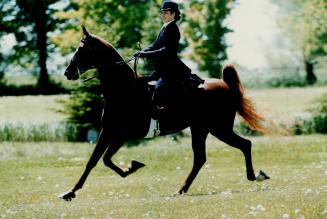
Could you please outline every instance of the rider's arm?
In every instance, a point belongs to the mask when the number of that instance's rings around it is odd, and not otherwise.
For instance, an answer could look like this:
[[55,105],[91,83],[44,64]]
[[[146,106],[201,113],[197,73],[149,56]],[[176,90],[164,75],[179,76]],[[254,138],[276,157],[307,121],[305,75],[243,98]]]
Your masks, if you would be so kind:
[[148,48],[143,49],[142,53],[143,52],[151,51],[155,50],[159,49],[159,48],[156,42],[154,42],[154,43],[147,47]]
[[166,45],[160,48],[156,49],[155,50],[155,46],[153,47],[151,47],[151,46],[141,52],[141,57],[156,59],[159,59],[163,57],[173,57],[177,55],[180,37],[180,35],[177,25],[176,28],[174,28],[168,29],[166,34],[165,35],[166,40],[165,44]]

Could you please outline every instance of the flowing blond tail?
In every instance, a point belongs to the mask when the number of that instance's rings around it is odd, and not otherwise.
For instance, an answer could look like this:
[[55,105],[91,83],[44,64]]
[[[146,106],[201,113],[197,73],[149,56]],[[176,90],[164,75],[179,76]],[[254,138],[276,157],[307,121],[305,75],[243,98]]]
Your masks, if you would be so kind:
[[245,120],[252,129],[261,133],[266,134],[270,133],[268,129],[263,126],[263,123],[267,120],[255,110],[254,104],[252,102],[249,98],[244,96],[244,89],[242,85],[237,72],[234,66],[232,65],[225,65],[222,72],[223,76],[223,78],[222,78],[228,86],[230,91],[231,91],[233,96],[237,101],[237,111],[241,117]]

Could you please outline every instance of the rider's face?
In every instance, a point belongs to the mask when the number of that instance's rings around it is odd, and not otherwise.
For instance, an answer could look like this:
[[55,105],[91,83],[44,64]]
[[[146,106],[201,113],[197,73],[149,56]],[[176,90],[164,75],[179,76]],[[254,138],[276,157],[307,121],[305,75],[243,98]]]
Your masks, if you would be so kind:
[[167,11],[162,11],[161,13],[161,17],[164,23],[170,22],[170,21],[174,20],[175,16],[175,12]]

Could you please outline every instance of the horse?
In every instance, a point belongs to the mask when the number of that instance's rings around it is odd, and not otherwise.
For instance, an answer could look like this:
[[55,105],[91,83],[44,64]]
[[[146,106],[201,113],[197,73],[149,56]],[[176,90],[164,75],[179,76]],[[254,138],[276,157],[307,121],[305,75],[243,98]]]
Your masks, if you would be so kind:
[[[81,189],[91,171],[103,155],[103,163],[122,177],[125,177],[146,165],[133,159],[128,168],[122,168],[113,163],[111,158],[122,146],[126,141],[144,138],[148,132],[151,116],[151,94],[149,94],[148,83],[143,77],[139,77],[136,73],[124,60],[114,47],[102,38],[94,34],[89,33],[83,25],[83,37],[64,74],[68,80],[77,80],[85,72],[90,69],[97,69],[100,85],[104,99],[104,103],[100,133],[94,150],[81,177],[72,189],[62,194],[61,198],[70,202],[75,196],[77,190]],[[244,154],[247,179],[251,181],[256,180],[252,162],[251,141],[236,134],[233,130],[233,126],[236,113],[240,114],[244,119],[254,130],[263,131],[262,121],[264,117],[257,113],[251,101],[243,94],[244,90],[236,70],[231,64],[224,67],[222,79],[209,79],[197,88],[189,91],[186,100],[179,107],[184,107],[181,113],[176,113],[179,116],[163,116],[159,122],[161,131],[160,135],[175,133],[189,127],[191,135],[193,154],[193,167],[177,194],[182,194],[188,191],[193,181],[206,161],[206,138],[209,133],[229,145],[240,150]]]

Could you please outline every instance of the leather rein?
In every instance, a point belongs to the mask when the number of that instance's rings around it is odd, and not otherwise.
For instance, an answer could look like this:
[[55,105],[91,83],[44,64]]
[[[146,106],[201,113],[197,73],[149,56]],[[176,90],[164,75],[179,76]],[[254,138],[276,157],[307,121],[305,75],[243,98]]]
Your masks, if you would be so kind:
[[[134,60],[134,69],[133,67],[134,77],[137,78],[138,78],[137,72],[137,68],[138,62],[140,57],[136,56],[135,58],[134,56],[130,58],[129,59],[117,62],[116,62],[113,64],[119,65],[123,65],[127,64],[132,61]],[[93,79],[98,78],[99,75],[95,75],[85,79],[81,79],[79,80],[83,83],[84,83]],[[81,78],[81,72],[79,67],[77,63],[75,64],[77,64],[77,68],[79,76],[79,78]]]

